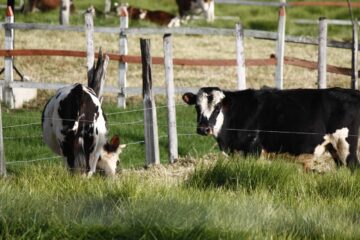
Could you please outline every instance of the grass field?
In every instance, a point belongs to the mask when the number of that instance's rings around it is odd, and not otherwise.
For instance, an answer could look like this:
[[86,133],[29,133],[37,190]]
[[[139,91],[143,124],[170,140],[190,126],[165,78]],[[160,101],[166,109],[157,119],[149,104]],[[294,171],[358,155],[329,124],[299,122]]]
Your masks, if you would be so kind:
[[[161,96],[156,97],[160,142],[160,154],[163,165],[144,169],[145,155],[143,140],[143,123],[142,100],[136,96],[128,99],[128,108],[124,110],[116,108],[114,95],[106,95],[104,99],[104,109],[108,117],[110,135],[119,133],[122,143],[129,144],[121,155],[121,168],[115,178],[106,178],[99,174],[90,179],[71,174],[63,167],[62,160],[51,153],[42,141],[40,123],[41,111],[51,92],[39,91],[38,98],[26,104],[23,109],[12,110],[2,105],[3,129],[8,178],[0,179],[0,239],[336,239],[360,239],[360,207],[360,171],[351,172],[344,168],[331,170],[324,174],[304,172],[300,164],[283,157],[270,161],[235,156],[225,159],[219,152],[214,138],[195,135],[195,110],[183,104],[178,95],[176,101],[177,119],[180,160],[174,165],[167,164],[167,129],[165,99]],[[85,59],[53,57],[17,57],[14,64],[33,81],[74,83],[86,81]],[[236,52],[234,38],[218,36],[174,36],[174,57],[185,58],[234,59]],[[175,66],[174,73],[176,86],[198,87],[211,85],[231,89],[236,88],[236,67],[191,67]],[[16,31],[15,48],[46,48],[78,50],[85,50],[85,39],[82,33],[39,31]],[[246,28],[276,30],[277,9],[224,5],[218,5],[215,13],[220,16],[239,16]],[[317,35],[317,26],[301,27],[291,23],[292,18],[305,18],[316,19],[324,14],[329,18],[348,19],[347,8],[289,8],[288,13],[287,33]],[[285,66],[285,88],[307,87],[316,88],[317,71]],[[264,85],[274,86],[274,67],[247,68],[247,87],[258,88]],[[275,42],[245,38],[245,53],[247,58],[266,58],[275,51]],[[292,44],[286,44],[285,55],[316,61],[317,57],[317,47]],[[328,49],[328,64],[350,67],[351,54],[349,50]],[[95,47],[101,46],[108,52],[118,52],[118,35],[95,34]],[[45,14],[17,15],[17,21],[57,23],[57,10]],[[141,86],[141,66],[129,64],[128,86]],[[350,78],[328,73],[328,85],[346,87],[350,86]],[[118,75],[118,62],[111,62],[108,67],[107,84],[116,86]],[[162,56],[162,36],[145,36],[151,39],[152,56]],[[114,16],[105,17],[99,14],[95,20],[95,25],[118,26],[118,18]],[[164,86],[164,70],[162,66],[153,66],[154,86]],[[335,27],[330,29],[331,37],[338,39],[348,39],[349,27]],[[130,36],[129,41],[129,54],[139,55],[139,36]],[[176,7],[168,0],[158,0],[156,7],[175,13]],[[130,4],[155,9],[153,1],[129,1]],[[233,27],[234,22],[216,21],[211,27]],[[83,24],[82,14],[71,18],[72,24]],[[76,1],[79,11],[87,7],[90,1]],[[190,22],[190,26],[206,26],[204,21]],[[102,0],[90,2],[102,10]],[[142,22],[131,22],[131,26],[150,26]],[[4,31],[0,30],[0,43],[4,42]]]

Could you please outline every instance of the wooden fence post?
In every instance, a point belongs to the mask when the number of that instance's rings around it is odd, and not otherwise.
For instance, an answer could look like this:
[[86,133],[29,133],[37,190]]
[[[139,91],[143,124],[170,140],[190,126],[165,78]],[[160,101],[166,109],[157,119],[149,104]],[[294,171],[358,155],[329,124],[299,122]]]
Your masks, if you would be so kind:
[[158,133],[157,118],[155,101],[154,96],[152,89],[151,61],[150,48],[150,39],[140,39],[141,54],[142,62],[143,93],[144,119],[144,127],[146,151],[146,165],[152,165],[159,164],[160,162],[159,152]]
[[277,34],[278,34],[277,38],[276,53],[277,64],[276,65],[275,80],[275,84],[276,88],[281,89],[283,89],[283,79],[284,59],[285,39],[286,15],[285,4],[286,4],[286,0],[280,0],[280,4],[281,2],[282,4],[279,9],[278,30]]
[[[121,6],[120,7],[120,26],[119,47],[119,51],[120,55],[127,55],[128,51],[128,42],[126,34],[125,35],[124,30],[128,28],[128,18],[127,5],[123,5]],[[126,95],[127,79],[126,75],[127,71],[127,63],[123,62],[119,62],[119,78],[118,85],[119,83],[120,92],[118,96],[118,106],[122,108],[126,108]]]
[[321,17],[320,19],[319,17],[319,31],[318,60],[318,87],[319,89],[323,89],[327,87],[326,77],[327,71],[327,21],[325,17]]
[[351,88],[357,90],[358,88],[358,29],[359,27],[357,19],[356,18],[353,22],[352,29],[352,37],[353,41],[352,52],[352,69],[351,84]]
[[172,45],[171,34],[165,34],[163,39],[164,51],[164,57],[165,79],[166,89],[168,117],[168,140],[169,144],[168,148],[169,156],[169,162],[174,163],[178,158],[178,141],[177,136],[176,119],[175,96],[175,87],[174,83],[173,64]]
[[3,137],[2,119],[1,106],[1,102],[0,105],[0,177],[5,177],[6,175],[6,171],[5,156],[4,152]]
[[93,75],[94,69],[93,70],[94,65],[94,61],[95,57],[94,50],[93,35],[94,31],[93,18],[93,13],[91,12],[86,12],[85,15],[85,28],[86,36],[87,56],[87,70],[88,82],[88,86],[91,86],[91,80],[93,79]]
[[60,25],[69,25],[70,11],[70,0],[61,0],[60,15]]
[[[5,83],[3,87],[3,99],[6,104],[11,108],[15,108],[15,101],[14,97],[13,90],[10,85],[14,80],[13,69],[13,57],[5,57],[4,66],[4,77]],[[11,28],[6,28],[5,31],[5,49],[8,50],[13,50],[14,46],[14,30]],[[6,14],[6,18],[5,22],[8,23],[14,23],[14,17],[13,12],[10,6],[7,9]]]
[[246,72],[245,63],[244,44],[244,38],[243,29],[241,23],[237,23],[236,26],[236,40],[237,60],[237,68],[238,86],[238,90],[242,90],[246,89]]
[[104,14],[108,14],[111,10],[111,0],[105,0],[104,5]]

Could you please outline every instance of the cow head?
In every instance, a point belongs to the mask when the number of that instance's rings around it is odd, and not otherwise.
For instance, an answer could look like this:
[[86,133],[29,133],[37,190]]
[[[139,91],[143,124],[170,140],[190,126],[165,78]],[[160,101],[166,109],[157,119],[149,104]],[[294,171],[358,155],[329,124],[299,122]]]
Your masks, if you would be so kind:
[[197,113],[197,133],[201,135],[213,135],[217,137],[220,131],[223,124],[224,118],[223,107],[225,96],[222,90],[218,88],[214,87],[209,87],[205,88],[201,88],[197,94],[189,93],[185,93],[182,97],[185,103],[191,105],[195,105]]
[[100,157],[96,166],[103,170],[104,170],[107,175],[115,175],[116,171],[116,168],[119,162],[119,155],[122,151],[122,149],[126,147],[126,145],[122,145],[121,146],[119,137],[117,135],[113,136],[111,140],[104,145],[100,153]]

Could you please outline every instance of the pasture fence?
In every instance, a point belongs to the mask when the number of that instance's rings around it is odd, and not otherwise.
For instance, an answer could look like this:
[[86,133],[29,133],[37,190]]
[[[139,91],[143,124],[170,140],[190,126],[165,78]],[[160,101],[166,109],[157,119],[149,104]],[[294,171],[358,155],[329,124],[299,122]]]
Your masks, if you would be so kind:
[[[236,25],[235,29],[191,28],[128,28],[128,15],[125,8],[120,17],[120,28],[111,28],[105,27],[97,28],[93,27],[91,14],[85,14],[86,22],[86,27],[72,26],[56,26],[41,24],[18,24],[13,22],[13,14],[8,9],[6,22],[0,25],[5,29],[5,50],[0,50],[0,55],[5,57],[5,80],[0,82],[4,89],[4,101],[12,106],[12,94],[6,94],[7,90],[12,93],[11,89],[15,87],[22,87],[44,89],[56,89],[65,85],[58,83],[24,82],[14,81],[13,70],[13,56],[30,56],[39,55],[88,57],[88,66],[94,56],[93,32],[114,33],[119,34],[119,54],[108,54],[109,58],[119,62],[119,87],[105,86],[104,91],[118,94],[118,105],[124,108],[126,107],[126,95],[140,93],[140,88],[127,88],[126,80],[127,63],[141,63],[141,57],[127,55],[127,36],[137,34],[164,34],[164,58],[158,57],[148,57],[147,61],[156,64],[165,64],[166,83],[167,87],[168,131],[169,147],[169,161],[173,162],[177,155],[177,141],[173,136],[179,136],[176,131],[177,126],[174,120],[175,105],[172,101],[174,92],[182,92],[195,90],[187,88],[175,88],[173,82],[173,65],[208,66],[237,66],[238,71],[238,89],[246,89],[245,66],[257,66],[272,65],[276,66],[276,86],[281,89],[283,84],[282,73],[284,64],[315,69],[317,65],[326,66],[326,71],[319,71],[323,78],[327,72],[349,75],[354,75],[356,63],[352,69],[326,65],[326,60],[319,59],[318,63],[284,56],[284,50],[285,42],[293,42],[305,44],[315,44],[324,49],[328,47],[351,48],[356,52],[352,55],[357,56],[358,44],[354,39],[352,43],[337,42],[311,38],[285,36],[285,4],[279,6],[279,25],[277,33],[272,32],[249,30],[243,30],[240,24]],[[211,60],[207,59],[173,59],[171,52],[171,34],[222,35],[236,36],[237,56],[236,60],[226,59]],[[71,31],[85,31],[87,36],[87,52],[41,49],[25,49],[13,50],[14,37],[12,32],[16,29],[37,29]],[[267,59],[244,59],[244,49],[243,42],[244,36],[277,41],[276,57],[272,56]],[[155,110],[155,104],[146,105],[144,96],[144,117],[148,109]],[[154,94],[163,93],[163,89],[151,89],[150,96]],[[147,121],[146,116],[143,124],[152,127],[157,125]],[[4,158],[0,162],[2,171],[6,172]],[[144,80],[143,90],[152,84]],[[156,122],[156,112],[151,114]],[[151,140],[153,145],[159,144]],[[146,145],[150,145],[145,138]],[[155,160],[150,162],[159,163]]]

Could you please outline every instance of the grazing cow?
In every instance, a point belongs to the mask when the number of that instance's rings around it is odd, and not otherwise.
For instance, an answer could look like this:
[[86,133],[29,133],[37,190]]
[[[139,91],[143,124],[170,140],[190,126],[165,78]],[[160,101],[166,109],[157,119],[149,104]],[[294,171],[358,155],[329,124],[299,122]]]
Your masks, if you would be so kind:
[[[180,25],[180,19],[173,14],[160,10],[153,10],[155,11],[129,6],[127,9],[128,15],[130,19],[139,20],[147,20],[154,23],[161,25],[164,25],[168,27],[179,27]],[[122,10],[121,9],[122,6],[118,8],[118,15],[120,15]]]
[[214,21],[215,19],[215,15],[214,11],[215,9],[214,0],[176,0],[177,5],[179,14],[182,19],[203,13],[205,18],[208,22]]
[[106,118],[102,110],[100,101],[96,96],[93,90],[80,84],[75,84],[59,89],[56,93],[48,102],[45,107],[42,114],[42,125],[44,142],[50,147],[52,151],[64,157],[66,163],[70,170],[75,171],[86,172],[89,177],[95,172],[97,166],[103,169],[107,175],[114,175],[118,161],[118,155],[124,146],[120,144],[119,136],[115,136],[107,143],[107,133]]
[[[29,0],[29,4],[28,8],[30,8],[25,10],[32,12],[36,10],[34,9],[38,9],[41,11],[45,11],[52,10],[58,8],[61,4],[61,0]],[[70,1],[70,11],[73,12],[75,11],[75,7],[73,1]]]
[[197,133],[203,135],[213,135],[216,139],[221,150],[228,154],[240,150],[244,155],[251,154],[259,155],[261,151],[272,153],[288,153],[296,156],[302,154],[320,154],[325,150],[329,152],[337,165],[347,164],[351,168],[359,166],[357,155],[358,133],[360,123],[360,91],[339,88],[323,89],[303,89],[281,90],[272,89],[254,90],[250,89],[236,92],[226,91],[212,87],[200,88],[198,94],[184,93],[183,100],[190,105],[195,105],[197,112]]

